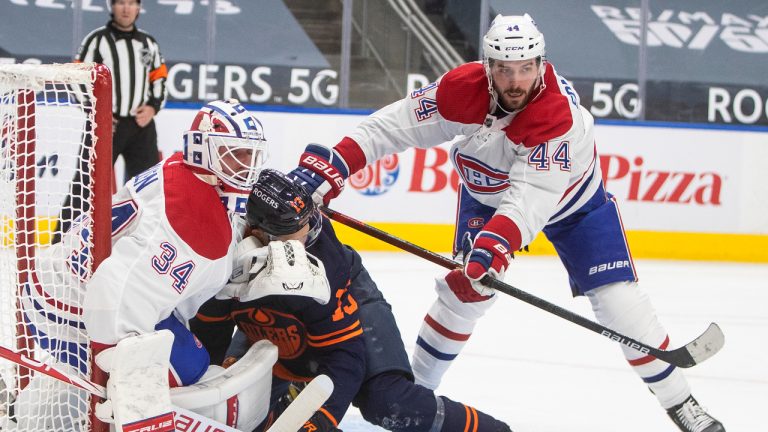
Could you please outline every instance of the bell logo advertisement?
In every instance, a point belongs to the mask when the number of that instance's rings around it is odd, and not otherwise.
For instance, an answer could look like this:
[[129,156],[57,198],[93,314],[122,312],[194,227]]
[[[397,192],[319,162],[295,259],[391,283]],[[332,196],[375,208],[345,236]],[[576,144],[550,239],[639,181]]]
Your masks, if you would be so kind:
[[370,196],[376,196],[386,194],[397,181],[400,173],[399,159],[397,155],[389,155],[367,166],[350,177],[348,180],[349,185],[363,195]]

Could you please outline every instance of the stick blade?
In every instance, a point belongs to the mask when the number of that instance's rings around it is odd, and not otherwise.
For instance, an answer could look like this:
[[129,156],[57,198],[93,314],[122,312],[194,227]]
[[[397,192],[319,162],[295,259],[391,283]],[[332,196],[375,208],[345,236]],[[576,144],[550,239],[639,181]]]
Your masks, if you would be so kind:
[[723,332],[716,323],[711,323],[705,332],[693,341],[686,345],[687,350],[694,362],[691,366],[698,364],[708,359],[721,350],[724,345],[725,340]]
[[300,429],[303,424],[321,407],[330,396],[333,391],[334,387],[332,380],[327,375],[318,375],[302,390],[296,398],[277,419],[267,432],[294,432]]

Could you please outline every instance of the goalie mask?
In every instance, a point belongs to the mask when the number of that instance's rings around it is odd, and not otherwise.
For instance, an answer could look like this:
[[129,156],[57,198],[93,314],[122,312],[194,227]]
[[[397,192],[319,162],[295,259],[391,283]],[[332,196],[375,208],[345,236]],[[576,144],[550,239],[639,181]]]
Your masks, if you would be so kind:
[[236,100],[230,99],[225,101],[214,101],[207,104],[197,113],[189,130],[184,133],[183,158],[186,164],[199,174],[216,176],[223,184],[242,190],[250,190],[257,178],[266,158],[266,140],[264,136],[262,124]]
[[304,187],[290,179],[281,172],[270,169],[264,169],[261,173],[249,196],[246,208],[246,216],[248,223],[251,227],[259,229],[272,236],[280,236],[293,234],[301,230],[305,225],[310,224],[309,237],[306,242],[307,247],[317,237],[321,223],[321,217],[310,195]]

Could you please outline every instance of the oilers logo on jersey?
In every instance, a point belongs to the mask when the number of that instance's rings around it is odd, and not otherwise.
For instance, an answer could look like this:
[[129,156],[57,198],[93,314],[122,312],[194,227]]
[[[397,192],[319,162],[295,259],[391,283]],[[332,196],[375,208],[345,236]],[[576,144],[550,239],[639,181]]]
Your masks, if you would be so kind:
[[263,308],[249,308],[235,312],[233,316],[238,321],[238,325],[245,333],[251,342],[267,339],[277,346],[280,358],[285,359],[294,359],[303,354],[307,347],[307,334],[303,323],[292,314],[279,312],[271,309]]

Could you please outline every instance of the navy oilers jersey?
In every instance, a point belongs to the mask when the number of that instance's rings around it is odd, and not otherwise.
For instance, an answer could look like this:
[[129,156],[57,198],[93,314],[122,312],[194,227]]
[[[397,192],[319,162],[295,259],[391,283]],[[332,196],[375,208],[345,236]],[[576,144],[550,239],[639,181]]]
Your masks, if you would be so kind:
[[248,302],[240,302],[233,299],[212,299],[202,306],[196,317],[191,323],[193,331],[209,351],[212,363],[220,365],[223,360],[235,326],[246,335],[250,343],[266,339],[278,347],[278,361],[272,372],[279,378],[295,381],[307,381],[320,374],[327,374],[335,384],[334,392],[323,407],[338,420],[343,416],[362,382],[365,369],[364,343],[362,337],[363,330],[358,317],[358,304],[348,291],[352,254],[337,238],[329,221],[324,218],[322,230],[317,239],[306,251],[322,260],[331,288],[331,298],[325,306],[312,299],[304,297],[272,295]]

